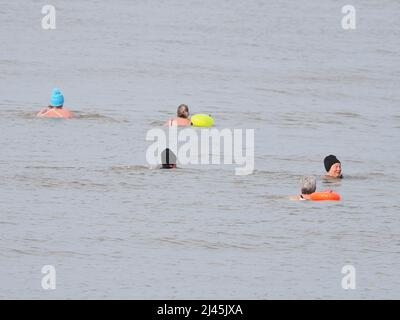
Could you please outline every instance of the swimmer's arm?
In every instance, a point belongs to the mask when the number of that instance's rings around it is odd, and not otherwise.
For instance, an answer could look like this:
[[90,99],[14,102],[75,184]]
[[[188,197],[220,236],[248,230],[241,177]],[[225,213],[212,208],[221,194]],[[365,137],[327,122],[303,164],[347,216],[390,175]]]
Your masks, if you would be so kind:
[[48,108],[44,108],[37,113],[37,117],[39,117],[46,113],[48,110]]

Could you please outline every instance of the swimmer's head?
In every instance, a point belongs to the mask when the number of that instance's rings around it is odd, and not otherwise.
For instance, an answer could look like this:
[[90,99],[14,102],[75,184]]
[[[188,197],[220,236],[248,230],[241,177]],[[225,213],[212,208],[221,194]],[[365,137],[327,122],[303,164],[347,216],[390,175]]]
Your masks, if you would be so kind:
[[300,183],[301,187],[301,194],[305,195],[309,195],[315,192],[316,190],[316,178],[312,176],[307,176],[302,178],[301,179]]
[[176,168],[176,155],[168,148],[161,153],[162,167],[162,169],[172,169]]
[[189,117],[189,109],[187,105],[183,104],[182,104],[178,107],[177,111],[177,115],[179,118],[183,118],[188,119]]
[[325,168],[328,173],[328,176],[339,178],[341,177],[342,170],[341,169],[341,162],[333,155],[328,155],[324,160],[324,164]]
[[53,107],[62,107],[64,103],[64,97],[62,93],[58,88],[54,88],[52,92],[52,93],[50,101],[50,106]]

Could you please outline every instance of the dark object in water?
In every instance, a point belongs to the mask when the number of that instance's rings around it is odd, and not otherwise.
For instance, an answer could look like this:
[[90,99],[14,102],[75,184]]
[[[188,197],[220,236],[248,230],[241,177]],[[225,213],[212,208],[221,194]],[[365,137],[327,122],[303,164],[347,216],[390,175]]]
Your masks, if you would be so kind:
[[167,148],[162,152],[161,156],[162,162],[162,169],[172,169],[176,168],[176,155],[168,148]]

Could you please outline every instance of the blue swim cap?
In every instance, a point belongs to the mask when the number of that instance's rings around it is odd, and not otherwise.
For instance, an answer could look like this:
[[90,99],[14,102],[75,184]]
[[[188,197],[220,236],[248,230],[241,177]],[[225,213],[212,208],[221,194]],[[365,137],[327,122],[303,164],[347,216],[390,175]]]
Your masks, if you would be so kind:
[[59,107],[63,105],[64,103],[64,97],[62,93],[59,89],[55,88],[54,88],[52,92],[50,103],[51,106],[55,107]]

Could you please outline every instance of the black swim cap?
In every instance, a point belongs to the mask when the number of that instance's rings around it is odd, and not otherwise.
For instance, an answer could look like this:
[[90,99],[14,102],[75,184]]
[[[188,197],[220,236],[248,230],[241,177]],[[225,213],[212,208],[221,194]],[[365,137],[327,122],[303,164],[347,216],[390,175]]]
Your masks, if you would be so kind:
[[324,160],[324,165],[327,172],[328,172],[335,163],[340,163],[340,161],[333,155],[328,155]]
[[166,148],[162,153],[161,155],[162,165],[165,166],[175,165],[176,163],[176,155],[168,148]]

